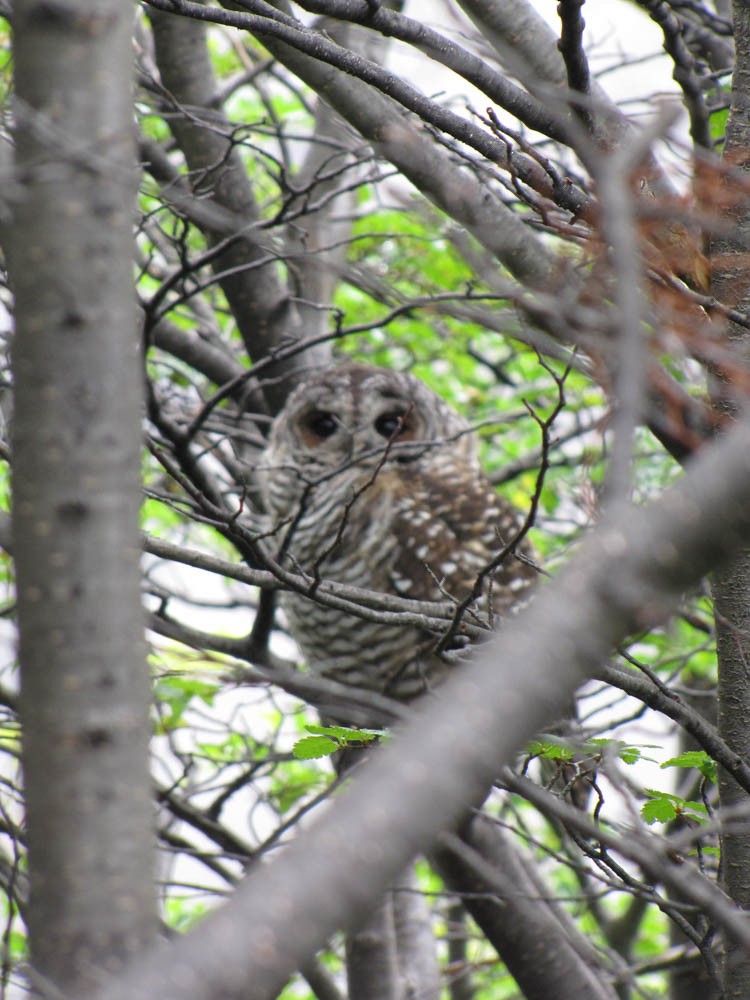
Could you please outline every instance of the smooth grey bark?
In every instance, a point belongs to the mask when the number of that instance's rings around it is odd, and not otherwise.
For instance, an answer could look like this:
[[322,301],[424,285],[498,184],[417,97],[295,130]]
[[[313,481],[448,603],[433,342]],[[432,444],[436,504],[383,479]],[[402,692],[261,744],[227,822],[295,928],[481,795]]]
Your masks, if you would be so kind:
[[310,987],[317,1000],[346,1000],[343,994],[339,989],[332,974],[318,961],[314,959],[300,970],[302,975]]
[[[743,548],[729,566],[714,574],[712,586],[714,598],[719,677],[718,690],[718,733],[732,750],[744,761],[750,760],[750,676],[747,671],[750,654],[750,552]],[[723,884],[728,895],[744,910],[750,910],[750,832],[745,825],[734,824],[721,835]],[[725,946],[724,989],[726,998],[745,997],[750,993],[750,954],[730,940]],[[748,802],[748,795],[727,771],[720,769],[719,783],[721,809],[735,808]]]
[[[288,976],[339,927],[365,912],[372,896],[416,854],[461,817],[467,805],[481,799],[492,779],[523,743],[561,713],[583,679],[596,674],[612,650],[626,635],[664,620],[685,591],[750,540],[750,424],[745,421],[694,459],[686,475],[657,502],[623,511],[617,523],[603,522],[590,536],[557,579],[540,589],[537,599],[492,642],[478,650],[476,663],[450,676],[438,697],[425,704],[408,727],[363,765],[361,775],[274,861],[253,870],[228,904],[208,917],[197,930],[157,950],[97,995],[98,1000],[171,1000],[245,997],[250,980],[257,1000],[274,997]],[[750,927],[711,882],[686,874],[663,853],[658,856],[659,878],[714,914],[728,932],[750,949]],[[457,719],[471,719],[471,726],[457,724]]]
[[458,900],[451,904],[446,914],[447,932],[447,956],[448,964],[452,971],[448,984],[450,1000],[474,1000],[475,991],[472,973],[472,967],[468,959],[467,939],[469,934],[467,926],[468,917],[462,904]]
[[361,1000],[403,1000],[404,996],[400,988],[397,959],[396,938],[392,897],[390,893],[380,894],[376,903],[370,908],[363,926],[347,934],[346,949],[347,984],[349,997]]
[[[693,961],[684,963],[669,975],[669,1000],[719,1000],[721,992],[720,985],[713,979],[702,956],[698,956]],[[691,713],[705,721],[706,727],[715,730],[717,711],[717,696],[715,682],[707,676],[691,675],[689,668],[683,672],[682,680],[688,684],[689,690],[680,689],[680,699]],[[687,800],[697,800],[701,793],[702,776],[687,771],[678,785],[677,793]],[[688,728],[679,728],[678,735],[680,753],[700,749],[700,744]],[[671,945],[684,947],[688,940],[683,931],[672,921],[669,928]],[[705,933],[706,923],[704,915],[699,912],[690,915],[691,923]],[[670,825],[670,834],[687,828],[689,824],[684,818],[679,818]]]
[[15,409],[13,436],[13,549],[16,563],[21,672],[21,698],[31,894],[28,916],[33,984],[44,994],[56,988],[76,997],[138,954],[154,936],[156,925],[152,878],[152,812],[148,756],[150,686],[146,665],[140,590],[139,545],[141,378],[133,282],[131,222],[135,190],[135,162],[132,123],[132,10],[118,0],[69,0],[63,5],[21,0],[14,5],[14,36],[17,200],[7,235],[8,258],[18,314],[14,349]]
[[549,904],[540,897],[539,886],[530,879],[516,850],[488,818],[478,815],[463,828],[460,840],[453,836],[442,839],[433,855],[438,868],[451,890],[461,897],[466,908],[498,953],[527,1000],[547,1000],[552,995],[590,1000],[616,1000],[617,994],[604,975],[591,945],[574,929],[575,938],[570,937]]
[[407,998],[417,997],[423,1000],[440,1000],[442,983],[441,971],[436,949],[431,912],[426,900],[419,887],[414,868],[403,873],[394,886],[393,897],[394,916],[398,953],[399,974],[403,995]]
[[[739,545],[731,563],[714,574],[712,586],[714,597],[718,660],[718,734],[741,760],[750,761],[750,676],[747,671],[750,658],[750,548]],[[748,293],[748,251],[750,247],[750,205],[734,183],[735,196],[728,199],[725,209],[726,231],[712,243],[712,292],[741,309],[746,309],[750,301]],[[736,170],[746,177],[750,168],[750,121],[750,8],[740,0],[732,4],[736,59],[723,159],[728,168]],[[750,830],[735,826],[722,833],[722,864],[723,884],[729,896],[744,910],[750,910]],[[723,977],[724,993],[729,1000],[750,995],[750,952],[738,946],[735,940],[725,942]],[[748,795],[725,769],[719,769],[720,804],[724,810],[748,804]],[[737,411],[739,389],[732,386],[731,379],[719,371],[712,385],[718,408],[730,413]],[[738,364],[747,364],[750,357],[750,343],[745,329],[730,325],[727,330],[729,344],[736,348]]]

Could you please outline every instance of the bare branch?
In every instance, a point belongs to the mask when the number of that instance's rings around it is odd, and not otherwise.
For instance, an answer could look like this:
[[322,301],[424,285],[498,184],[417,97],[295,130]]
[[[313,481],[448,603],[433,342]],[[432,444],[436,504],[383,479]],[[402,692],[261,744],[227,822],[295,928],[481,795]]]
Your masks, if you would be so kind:
[[[478,655],[476,665],[449,678],[440,695],[401,735],[364,765],[361,777],[275,863],[255,872],[238,890],[231,903],[202,923],[199,933],[204,947],[198,956],[189,934],[97,995],[104,1000],[182,997],[187,986],[195,1000],[214,996],[217,988],[234,997],[252,975],[258,998],[273,997],[290,972],[349,916],[364,910],[373,893],[417,851],[460,816],[467,802],[482,796],[501,763],[510,759],[517,746],[555,717],[582,679],[598,672],[612,646],[633,628],[664,618],[684,590],[750,538],[750,511],[745,501],[750,485],[750,425],[744,422],[694,461],[687,475],[658,502],[620,515],[617,525],[602,524],[556,581],[544,588],[533,605],[505,628],[503,635]],[[750,948],[750,931],[742,915],[728,906],[716,889],[694,885],[692,875],[669,869],[679,890],[709,907],[736,940]],[[293,942],[284,933],[291,912],[298,931]],[[473,720],[471,727],[456,727],[456,711]]]

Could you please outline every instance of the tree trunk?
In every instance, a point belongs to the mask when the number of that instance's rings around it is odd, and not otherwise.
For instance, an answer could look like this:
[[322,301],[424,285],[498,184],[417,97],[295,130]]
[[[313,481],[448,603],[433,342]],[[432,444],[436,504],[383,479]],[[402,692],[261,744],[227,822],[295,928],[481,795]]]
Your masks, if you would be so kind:
[[365,923],[355,931],[349,932],[346,939],[346,955],[348,995],[359,1000],[403,1000],[399,984],[395,930],[392,893],[386,892],[373,908]]
[[155,927],[152,875],[152,812],[148,771],[149,687],[143,643],[138,534],[141,396],[132,267],[132,216],[135,181],[132,124],[132,11],[117,0],[67,0],[65,5],[19,0],[14,11],[18,203],[8,236],[9,262],[17,306],[17,331],[14,354],[16,409],[14,432],[14,553],[16,558],[22,682],[23,762],[26,782],[31,894],[29,921],[33,975],[74,997],[126,962],[151,940]]
[[[721,736],[744,761],[750,757],[750,730],[746,722],[750,716],[750,677],[747,672],[750,654],[750,550],[739,551],[732,563],[714,575],[713,584],[718,652],[718,728]],[[748,200],[733,182],[733,192],[725,203],[729,234],[715,241],[711,247],[713,291],[737,308],[746,309],[750,301],[747,294],[748,250],[750,243],[750,214]],[[747,172],[750,167],[750,9],[742,0],[735,0],[733,7],[736,61],[732,87],[732,103],[727,125],[724,161],[729,168]],[[750,831],[735,828],[722,834],[722,865],[725,890],[739,907],[750,910]],[[733,941],[726,944],[724,967],[724,992],[727,999],[750,995],[750,955]],[[720,770],[720,807],[727,809],[747,804],[747,796],[731,776]],[[714,387],[716,406],[733,413],[737,406],[736,389],[717,372]],[[745,329],[729,325],[729,341],[745,359],[750,358],[750,347]]]
[[[718,730],[722,738],[744,760],[750,759],[750,677],[747,664],[750,658],[750,557],[746,551],[729,568],[715,574],[713,582],[718,650],[719,688]],[[750,832],[744,823],[722,833],[722,867],[725,890],[738,906],[750,911]],[[750,996],[750,955],[734,941],[728,941],[726,947],[724,969],[724,991],[727,999]],[[747,804],[747,795],[727,772],[720,769],[719,785],[721,806],[724,811]]]
[[[702,955],[684,963],[669,976],[669,1000],[718,1000],[721,989],[717,976],[712,976],[714,969],[708,969]],[[709,677],[691,674],[689,669],[683,672],[682,679],[690,690],[681,692],[681,699],[715,727],[717,723],[717,695],[715,682]],[[677,790],[679,795],[688,800],[699,800],[701,795],[700,780],[692,771],[687,771]],[[679,729],[679,753],[702,749],[696,739],[686,729]],[[670,922],[670,942],[675,946],[686,946],[688,939],[676,923]],[[708,931],[706,916],[699,912],[688,917],[693,925],[704,934]],[[670,833],[688,829],[688,822],[680,816],[670,826]],[[710,858],[704,862],[708,868]]]
[[461,843],[455,837],[443,838],[433,856],[437,867],[449,887],[459,898],[495,949],[528,1000],[544,1000],[553,995],[590,1000],[615,1000],[616,994],[596,964],[595,952],[581,936],[570,937],[552,906],[539,906],[539,887],[528,878],[517,854],[499,829],[483,816],[476,816],[461,833]]
[[403,995],[408,998],[417,997],[421,1000],[440,1000],[442,982],[430,912],[425,896],[421,893],[414,868],[410,866],[397,882],[394,889],[394,913],[400,977]]

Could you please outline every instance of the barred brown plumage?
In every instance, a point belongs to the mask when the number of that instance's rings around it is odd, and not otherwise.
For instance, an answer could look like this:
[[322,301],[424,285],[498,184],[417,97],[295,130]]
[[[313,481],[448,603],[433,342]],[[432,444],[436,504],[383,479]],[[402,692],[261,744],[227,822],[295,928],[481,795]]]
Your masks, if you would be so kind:
[[[280,552],[290,567],[354,586],[426,601],[465,600],[482,572],[518,536],[519,514],[498,496],[480,469],[474,435],[466,421],[419,380],[408,374],[361,365],[348,364],[321,370],[294,390],[274,423],[260,468],[265,504],[279,530]],[[379,691],[400,699],[412,699],[431,687],[446,671],[446,661],[435,650],[436,640],[414,628],[365,621],[295,593],[284,593],[282,602],[291,630],[311,670],[345,683]],[[536,575],[523,544],[511,550],[483,582],[478,610],[501,617],[511,612],[528,594]]]

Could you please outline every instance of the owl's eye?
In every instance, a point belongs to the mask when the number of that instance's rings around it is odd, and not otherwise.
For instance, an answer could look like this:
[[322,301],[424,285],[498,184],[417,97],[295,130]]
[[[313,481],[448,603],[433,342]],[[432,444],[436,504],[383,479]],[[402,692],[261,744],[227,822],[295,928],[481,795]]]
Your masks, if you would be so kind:
[[405,414],[398,412],[390,412],[381,415],[375,419],[374,426],[376,432],[384,438],[389,440],[402,434],[406,429],[406,423]]
[[314,411],[307,419],[306,424],[307,428],[311,431],[314,436],[322,440],[329,438],[337,431],[338,423],[334,415],[326,411]]

